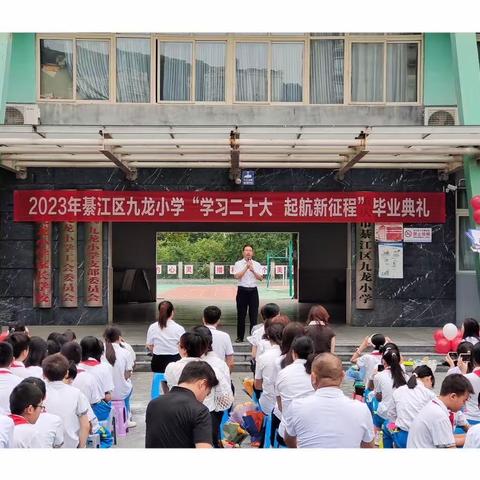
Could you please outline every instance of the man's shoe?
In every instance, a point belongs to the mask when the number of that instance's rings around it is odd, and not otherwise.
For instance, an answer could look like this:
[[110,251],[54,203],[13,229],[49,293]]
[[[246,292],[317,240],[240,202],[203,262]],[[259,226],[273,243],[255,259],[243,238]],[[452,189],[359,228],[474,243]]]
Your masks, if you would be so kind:
[[235,343],[242,343],[245,341],[243,340],[245,339],[241,338],[238,337],[235,341]]

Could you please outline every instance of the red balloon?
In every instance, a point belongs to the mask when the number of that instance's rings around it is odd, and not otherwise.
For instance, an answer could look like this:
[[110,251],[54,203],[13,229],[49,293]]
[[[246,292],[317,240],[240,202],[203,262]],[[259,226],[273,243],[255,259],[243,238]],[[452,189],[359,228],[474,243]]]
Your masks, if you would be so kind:
[[470,203],[474,210],[479,210],[480,208],[480,195],[476,195],[471,199]]
[[452,351],[451,346],[451,341],[450,341],[446,339],[441,339],[436,342],[435,349],[436,353],[442,354],[446,354],[450,351]]
[[434,332],[433,337],[436,343],[438,340],[445,339],[442,329],[439,329]]
[[480,210],[475,210],[473,213],[473,218],[476,224],[480,224]]
[[460,330],[459,328],[458,333],[456,338],[463,339],[463,333],[461,329]]
[[456,337],[455,339],[451,341],[451,351],[456,351],[458,347],[459,344],[463,342],[463,338]]

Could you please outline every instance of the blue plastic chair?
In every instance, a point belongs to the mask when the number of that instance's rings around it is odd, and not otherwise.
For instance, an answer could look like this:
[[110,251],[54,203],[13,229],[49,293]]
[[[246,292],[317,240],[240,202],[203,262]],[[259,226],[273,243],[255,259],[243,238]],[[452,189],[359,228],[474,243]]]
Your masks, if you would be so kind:
[[225,424],[228,422],[229,418],[229,413],[228,409],[224,411],[220,425],[220,440],[224,440],[224,428],[223,430],[224,424]]
[[166,382],[164,373],[154,373],[152,381],[151,390],[151,398],[152,400],[163,394],[161,384],[164,380]]
[[272,414],[270,414],[265,416],[264,424],[265,426],[265,434],[263,448],[272,448],[271,441],[272,418]]

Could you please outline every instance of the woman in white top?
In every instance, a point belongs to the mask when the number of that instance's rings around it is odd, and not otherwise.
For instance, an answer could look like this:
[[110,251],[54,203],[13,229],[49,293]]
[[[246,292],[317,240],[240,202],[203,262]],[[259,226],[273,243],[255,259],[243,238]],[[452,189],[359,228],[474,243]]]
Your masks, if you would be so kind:
[[374,414],[374,425],[378,428],[382,427],[386,420],[393,421],[391,410],[391,406],[394,390],[406,384],[408,379],[402,368],[400,361],[400,355],[397,346],[389,348],[385,351],[382,357],[382,363],[384,370],[376,374],[373,378],[374,390],[375,396],[379,403],[377,409],[376,414]]
[[278,407],[282,417],[278,432],[281,439],[280,443],[283,443],[283,438],[285,430],[285,424],[283,416],[288,409],[292,400],[312,394],[314,391],[311,380],[311,366],[314,356],[314,342],[310,337],[304,336],[296,336],[293,341],[290,352],[293,361],[279,372],[276,380],[275,389]]
[[478,400],[480,393],[480,343],[477,343],[473,348],[471,352],[471,358],[469,364],[474,366],[470,373],[465,373],[465,377],[469,380],[473,388],[474,392],[469,398],[466,403],[465,406],[464,414],[469,424],[474,425],[480,424],[480,409],[478,404]]
[[151,364],[152,372],[159,373],[164,373],[166,368],[169,363],[178,361],[180,358],[178,351],[178,343],[181,336],[185,333],[185,329],[173,320],[175,311],[171,302],[167,301],[161,301],[158,307],[159,313],[158,318],[158,322],[151,324],[147,332],[146,348],[153,353]]
[[406,385],[400,387],[394,391],[390,411],[396,427],[393,431],[386,426],[383,430],[384,432],[384,448],[391,448],[393,442],[397,448],[406,448],[409,430],[412,423],[420,411],[427,403],[435,398],[435,394],[433,390],[435,384],[435,380],[433,372],[427,365],[421,365],[416,367]]
[[30,340],[28,356],[25,361],[25,368],[28,373],[27,377],[36,377],[42,379],[43,377],[43,371],[41,367],[42,361],[46,358],[47,354],[47,342],[42,338],[37,336],[33,336]]
[[471,318],[466,318],[463,323],[461,330],[464,341],[468,341],[474,345],[480,342],[480,325],[475,319]]

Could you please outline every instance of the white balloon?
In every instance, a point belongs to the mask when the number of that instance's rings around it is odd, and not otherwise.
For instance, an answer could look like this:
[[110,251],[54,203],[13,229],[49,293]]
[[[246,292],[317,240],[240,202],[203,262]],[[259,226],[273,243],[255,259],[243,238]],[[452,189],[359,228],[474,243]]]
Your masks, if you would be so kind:
[[452,340],[457,337],[458,331],[458,330],[456,326],[452,323],[447,323],[443,328],[443,333],[444,337],[448,340]]

